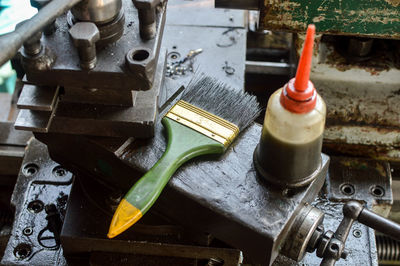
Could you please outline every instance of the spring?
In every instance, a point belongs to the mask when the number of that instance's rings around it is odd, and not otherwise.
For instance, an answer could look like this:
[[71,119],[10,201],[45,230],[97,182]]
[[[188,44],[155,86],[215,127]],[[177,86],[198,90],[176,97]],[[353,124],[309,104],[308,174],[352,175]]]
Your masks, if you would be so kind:
[[376,237],[376,241],[379,261],[400,261],[400,242],[394,240],[389,237],[381,235],[377,235]]

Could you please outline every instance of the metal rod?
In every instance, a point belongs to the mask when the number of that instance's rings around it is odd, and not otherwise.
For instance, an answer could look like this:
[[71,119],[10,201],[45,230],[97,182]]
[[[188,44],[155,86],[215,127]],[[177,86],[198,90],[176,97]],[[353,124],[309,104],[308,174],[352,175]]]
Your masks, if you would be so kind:
[[43,30],[43,28],[51,23],[59,16],[69,9],[82,0],[53,0],[48,4],[41,9],[38,13],[29,20],[14,31],[10,33],[0,36],[0,66],[2,65],[10,59],[17,53],[19,48],[23,45],[23,43],[33,36],[37,32]]
[[246,73],[257,74],[281,75],[289,75],[290,73],[291,65],[286,63],[274,62],[251,61],[250,61],[246,61],[245,69]]
[[362,212],[360,214],[358,218],[358,221],[363,224],[376,230],[389,236],[394,239],[400,240],[400,225],[390,220],[370,211],[364,208]]

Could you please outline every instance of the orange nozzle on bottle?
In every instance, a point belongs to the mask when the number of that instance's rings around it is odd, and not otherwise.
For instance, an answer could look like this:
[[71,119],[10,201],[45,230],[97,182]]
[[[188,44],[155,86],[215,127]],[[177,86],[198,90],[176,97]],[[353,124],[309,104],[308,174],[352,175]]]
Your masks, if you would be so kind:
[[317,94],[313,84],[309,79],[311,67],[313,49],[315,33],[315,25],[312,24],[308,26],[305,42],[298,66],[297,70],[296,77],[290,80],[284,87],[281,94],[280,101],[283,107],[289,111],[296,113],[305,113],[309,112],[315,108],[316,102]]

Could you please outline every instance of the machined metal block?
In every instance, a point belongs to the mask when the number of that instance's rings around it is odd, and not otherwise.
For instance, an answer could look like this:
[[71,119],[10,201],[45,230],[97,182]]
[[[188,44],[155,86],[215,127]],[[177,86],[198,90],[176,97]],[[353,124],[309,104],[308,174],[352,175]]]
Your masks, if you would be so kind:
[[59,87],[42,87],[33,85],[25,84],[18,99],[17,106],[20,109],[25,109],[41,111],[52,111],[56,102],[58,95],[59,91]]
[[75,22],[66,13],[57,19],[58,23],[58,28],[52,35],[42,37],[42,44],[57,57],[50,67],[43,69],[36,68],[31,58],[26,64],[27,80],[38,85],[93,88],[98,89],[113,89],[118,88],[121,90],[148,90],[152,88],[154,84],[154,79],[158,61],[166,14],[165,9],[165,3],[158,7],[156,19],[156,27],[157,31],[154,39],[148,40],[142,40],[139,34],[138,12],[130,0],[123,0],[123,9],[125,16],[124,33],[119,40],[114,43],[103,47],[97,50],[97,62],[96,67],[91,70],[82,70],[79,64],[79,59],[78,52],[68,34],[69,24]]
[[50,124],[51,124],[52,116],[52,112],[44,111],[40,111],[25,109],[21,109],[23,110],[20,110],[14,125],[16,129],[21,130],[25,130],[35,132],[48,132]]

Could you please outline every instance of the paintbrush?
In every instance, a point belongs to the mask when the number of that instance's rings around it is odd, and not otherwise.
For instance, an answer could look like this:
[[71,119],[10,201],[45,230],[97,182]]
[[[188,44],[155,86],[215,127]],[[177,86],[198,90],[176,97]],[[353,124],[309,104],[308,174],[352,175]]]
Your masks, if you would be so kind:
[[260,109],[255,96],[250,95],[242,91],[235,90],[213,78],[203,75],[197,75],[188,85],[182,97],[166,114],[162,119],[162,123],[166,129],[168,142],[165,152],[158,162],[131,188],[121,201],[112,219],[107,237],[112,238],[122,233],[138,221],[151,207],[155,202],[175,171],[184,163],[194,157],[207,154],[223,154],[239,133],[252,123],[259,114]]

